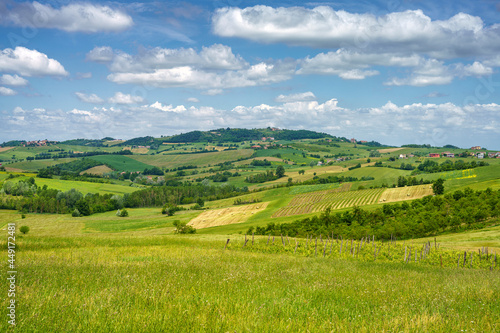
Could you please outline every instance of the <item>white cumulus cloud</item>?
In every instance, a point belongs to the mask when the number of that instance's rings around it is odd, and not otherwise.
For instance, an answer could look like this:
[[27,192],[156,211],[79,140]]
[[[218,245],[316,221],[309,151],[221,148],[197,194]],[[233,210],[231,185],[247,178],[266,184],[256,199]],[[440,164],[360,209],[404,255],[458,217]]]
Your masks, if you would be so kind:
[[421,10],[409,10],[402,12],[394,12],[378,17],[372,14],[349,13],[343,10],[336,11],[330,7],[324,6],[309,9],[304,7],[274,8],[262,5],[240,9],[235,7],[218,9],[212,18],[212,29],[215,34],[226,37],[238,37],[266,43],[282,43],[323,48],[349,48],[370,50],[369,53],[402,52],[406,54],[423,53],[436,58],[449,58],[482,54],[487,55],[495,55],[500,49],[500,37],[497,25],[486,27],[481,18],[464,13],[460,13],[446,20],[433,20]]
[[275,101],[284,103],[288,102],[307,101],[312,101],[316,100],[316,96],[312,92],[308,91],[310,92],[299,93],[287,95],[280,95],[275,98]]
[[18,93],[14,90],[9,88],[3,87],[0,86],[0,95],[5,96],[10,96],[15,95]]
[[75,92],[75,94],[78,98],[80,100],[87,103],[98,104],[104,103],[104,100],[95,94],[87,94],[80,92]]
[[28,81],[25,79],[17,75],[13,75],[5,74],[0,77],[0,84],[2,84],[12,86],[24,86],[28,84]]
[[46,54],[23,47],[19,46],[14,49],[8,48],[0,51],[0,71],[6,72],[17,73],[24,76],[67,76],[68,72],[64,68],[58,61],[49,58]]
[[123,11],[106,6],[88,3],[72,3],[55,8],[48,4],[43,4],[35,1],[31,3],[25,3],[16,5],[9,9],[5,14],[4,21],[13,25],[22,27],[49,28],[58,29],[70,32],[84,32],[88,33],[107,32],[116,32],[125,30],[133,25],[133,21],[131,17]]
[[174,112],[178,113],[186,111],[186,108],[182,105],[177,106],[174,108],[171,104],[169,105],[164,105],[161,103],[157,101],[156,102],[150,105],[150,107],[166,112]]
[[114,53],[112,48],[108,46],[99,46],[101,47],[96,47],[87,53],[86,58],[86,60],[101,63],[105,63],[113,61]]
[[121,92],[116,92],[115,95],[108,100],[109,103],[118,104],[135,104],[143,102],[144,99],[140,96],[133,96],[129,94],[125,94]]

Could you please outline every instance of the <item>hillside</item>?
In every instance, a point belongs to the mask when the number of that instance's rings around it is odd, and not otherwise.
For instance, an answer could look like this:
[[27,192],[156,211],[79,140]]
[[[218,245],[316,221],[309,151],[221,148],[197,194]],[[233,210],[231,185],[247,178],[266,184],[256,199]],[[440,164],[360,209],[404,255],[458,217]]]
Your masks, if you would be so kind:
[[[387,147],[379,143],[348,140],[310,131],[220,129],[207,132],[192,132],[172,137],[92,140],[78,139],[38,146],[23,146],[22,140],[0,150],[0,228],[16,234],[16,259],[23,278],[19,280],[19,314],[36,308],[37,318],[20,315],[16,329],[20,331],[81,331],[81,324],[89,331],[100,331],[104,322],[111,323],[107,331],[204,331],[215,327],[221,331],[344,331],[347,326],[353,331],[495,331],[500,329],[498,262],[496,253],[500,251],[500,160],[493,155],[472,155],[465,148],[423,146]],[[19,227],[29,227],[29,232],[23,235]],[[388,302],[388,294],[399,296]],[[7,236],[0,243],[7,248]],[[454,157],[444,156],[452,150]]]

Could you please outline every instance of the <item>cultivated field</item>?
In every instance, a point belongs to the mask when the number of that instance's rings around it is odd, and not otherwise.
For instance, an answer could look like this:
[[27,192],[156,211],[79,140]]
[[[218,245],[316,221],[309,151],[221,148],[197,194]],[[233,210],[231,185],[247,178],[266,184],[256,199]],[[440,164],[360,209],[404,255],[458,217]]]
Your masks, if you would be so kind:
[[269,202],[262,202],[254,204],[218,209],[213,209],[205,211],[195,218],[191,220],[188,224],[191,225],[197,229],[206,228],[224,225],[240,223],[244,222],[249,219],[252,215],[263,211],[267,206]]
[[388,148],[384,149],[378,149],[378,152],[383,153],[390,153],[398,151],[403,149],[405,148]]
[[149,149],[144,147],[145,148],[138,148],[124,147],[123,150],[130,150],[132,153],[137,154],[147,154],[149,151]]
[[142,171],[147,168],[151,168],[153,165],[146,164],[136,160],[137,159],[131,158],[134,156],[110,155],[103,155],[99,156],[93,156],[89,158],[106,164],[110,166],[117,171]]
[[146,156],[138,155],[130,156],[130,158],[142,163],[160,167],[173,168],[185,165],[195,165],[199,166],[208,165],[213,165],[230,161],[234,161],[240,158],[247,158],[251,156],[254,150],[246,149],[238,149],[240,150],[203,153],[191,154],[173,154],[151,155]]
[[0,153],[5,152],[9,150],[15,148],[13,147],[0,147]]
[[377,203],[380,196],[385,189],[371,189],[355,191],[349,191],[351,184],[349,183],[344,183],[340,188],[329,190],[308,193],[295,196],[286,207],[281,208],[274,213],[272,217],[280,217],[298,215],[324,211],[328,208],[331,208],[332,210],[346,208],[356,206],[363,206]]
[[19,170],[16,172],[34,172],[42,168],[52,166],[57,164],[66,163],[76,160],[76,158],[63,158],[65,159],[60,159],[52,160],[54,159],[40,160],[26,161],[13,163],[7,165],[10,170],[14,169]]
[[418,199],[428,195],[433,195],[432,185],[428,184],[422,185],[403,187],[397,188],[389,188],[384,191],[379,198],[379,202],[386,202],[384,203],[393,202],[407,200]]
[[80,173],[81,175],[86,174],[98,175],[101,176],[105,174],[106,173],[114,171],[106,165],[98,165],[100,166],[96,166],[83,171]]

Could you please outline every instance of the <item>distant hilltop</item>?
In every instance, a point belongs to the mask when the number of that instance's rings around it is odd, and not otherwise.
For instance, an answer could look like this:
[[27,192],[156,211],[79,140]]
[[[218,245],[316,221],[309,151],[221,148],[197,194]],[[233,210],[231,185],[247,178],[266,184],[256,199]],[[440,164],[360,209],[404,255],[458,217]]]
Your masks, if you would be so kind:
[[[325,133],[302,129],[298,130],[281,129],[276,127],[269,127],[260,129],[228,128],[223,128],[204,131],[197,130],[169,136],[167,135],[162,135],[158,138],[151,136],[138,137],[127,140],[116,139],[111,137],[107,137],[100,139],[74,139],[63,141],[57,141],[45,139],[41,140],[14,140],[2,143],[0,147],[9,147],[22,146],[27,147],[48,146],[60,143],[62,144],[71,145],[95,147],[103,147],[111,145],[118,146],[153,147],[165,144],[194,143],[214,143],[255,141],[269,142],[283,140],[325,139],[331,142],[347,142],[374,147],[390,147],[375,141],[359,140],[354,138],[338,137]],[[400,146],[406,148],[440,148],[425,144],[407,144]],[[470,150],[486,150],[480,146],[472,146]],[[461,148],[451,145],[446,145],[441,148],[457,149]]]

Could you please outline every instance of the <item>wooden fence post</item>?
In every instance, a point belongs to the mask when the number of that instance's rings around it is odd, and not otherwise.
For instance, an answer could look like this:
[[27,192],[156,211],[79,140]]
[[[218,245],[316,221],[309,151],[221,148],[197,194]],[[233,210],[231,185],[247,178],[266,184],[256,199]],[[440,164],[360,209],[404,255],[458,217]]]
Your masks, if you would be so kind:
[[230,240],[231,239],[227,239],[227,241],[225,245],[224,250],[226,250],[226,248]]

